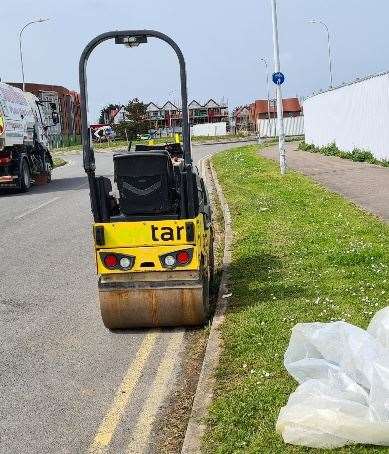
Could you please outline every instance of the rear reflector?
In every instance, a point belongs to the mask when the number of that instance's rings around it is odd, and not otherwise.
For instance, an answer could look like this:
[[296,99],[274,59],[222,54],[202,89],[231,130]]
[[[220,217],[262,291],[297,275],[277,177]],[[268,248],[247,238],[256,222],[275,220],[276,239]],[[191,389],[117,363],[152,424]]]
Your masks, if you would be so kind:
[[195,238],[195,232],[194,223],[192,222],[186,222],[185,226],[186,228],[186,238],[187,242],[193,242]]
[[95,241],[96,245],[101,246],[103,246],[105,243],[104,227],[102,226],[96,226],[94,229],[94,233]]

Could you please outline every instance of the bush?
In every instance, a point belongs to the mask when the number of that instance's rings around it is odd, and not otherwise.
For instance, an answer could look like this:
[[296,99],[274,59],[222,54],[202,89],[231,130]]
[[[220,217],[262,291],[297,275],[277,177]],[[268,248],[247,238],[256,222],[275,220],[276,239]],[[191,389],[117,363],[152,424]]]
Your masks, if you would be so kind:
[[301,143],[300,141],[298,148],[303,151],[307,151],[316,152],[315,149],[314,145],[305,143],[303,140]]
[[375,164],[379,161],[373,156],[371,152],[365,150],[355,149],[351,152],[351,158],[349,158],[355,162],[366,162]]
[[366,150],[355,149],[351,152],[340,150],[337,146],[335,142],[323,147],[317,147],[311,144],[308,144],[304,142],[300,142],[298,148],[303,151],[318,153],[328,156],[336,156],[344,159],[348,159],[357,162],[363,162],[389,167],[389,160],[383,160],[381,161],[375,158],[371,152]]

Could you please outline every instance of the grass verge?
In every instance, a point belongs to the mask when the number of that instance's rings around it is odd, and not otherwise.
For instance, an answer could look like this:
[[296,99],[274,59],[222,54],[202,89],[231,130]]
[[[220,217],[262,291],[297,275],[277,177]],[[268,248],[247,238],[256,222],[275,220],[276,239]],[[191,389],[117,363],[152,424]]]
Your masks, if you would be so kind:
[[[342,319],[365,328],[374,313],[389,304],[388,270],[389,256],[389,227],[374,217],[365,213],[341,197],[328,191],[298,173],[290,172],[284,177],[279,176],[278,165],[257,155],[257,146],[236,148],[212,158],[231,211],[234,231],[233,260],[230,271],[232,296],[222,331],[224,346],[217,374],[217,387],[214,401],[210,410],[207,432],[204,441],[204,451],[210,453],[286,453],[317,452],[309,449],[285,445],[274,429],[279,411],[297,385],[283,367],[283,356],[288,344],[292,328],[297,322],[328,321]],[[389,452],[386,448],[355,446],[337,450],[342,453]]]
[[344,159],[348,159],[357,162],[364,162],[368,163],[382,166],[389,167],[389,160],[377,160],[374,156],[370,151],[358,149],[357,148],[350,152],[340,150],[335,143],[330,144],[326,146],[321,147],[317,147],[311,144],[307,144],[306,142],[300,142],[299,149],[303,151],[308,151],[314,153],[319,153],[328,156],[336,156]]

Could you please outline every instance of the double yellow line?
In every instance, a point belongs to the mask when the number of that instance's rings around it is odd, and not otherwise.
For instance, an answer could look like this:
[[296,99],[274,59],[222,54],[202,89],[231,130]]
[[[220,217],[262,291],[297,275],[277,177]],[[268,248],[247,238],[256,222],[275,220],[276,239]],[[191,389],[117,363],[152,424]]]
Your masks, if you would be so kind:
[[[131,398],[157,340],[160,333],[159,331],[152,331],[146,335],[142,342],[134,360],[130,365],[116,394],[112,405],[99,427],[93,441],[88,450],[88,454],[101,454],[107,451],[112,440],[114,434],[124,414],[126,408]],[[128,453],[142,453],[147,448],[148,440],[156,414],[167,392],[170,379],[174,370],[181,347],[184,335],[184,331],[174,331],[170,336],[168,346],[160,363],[148,396],[145,402],[136,424],[131,440],[127,448]]]

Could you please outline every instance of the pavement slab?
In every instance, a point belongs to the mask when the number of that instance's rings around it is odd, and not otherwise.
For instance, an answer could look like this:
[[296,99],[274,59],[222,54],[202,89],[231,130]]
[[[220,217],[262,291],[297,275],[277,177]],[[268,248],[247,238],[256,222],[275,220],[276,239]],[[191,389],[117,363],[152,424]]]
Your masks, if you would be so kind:
[[[286,144],[287,158],[287,164],[290,169],[296,170],[311,178],[326,187],[330,190],[343,196],[365,210],[377,216],[387,222],[389,222],[389,168],[379,166],[366,163],[355,162],[340,158],[327,156],[316,153],[305,152],[298,149],[298,144],[294,142]],[[260,151],[261,155],[270,159],[278,160],[278,146],[273,146]]]

